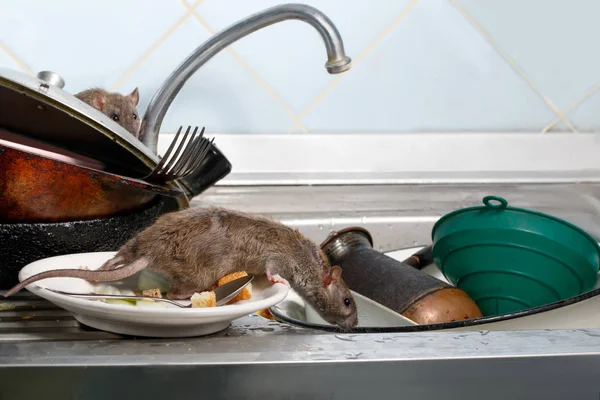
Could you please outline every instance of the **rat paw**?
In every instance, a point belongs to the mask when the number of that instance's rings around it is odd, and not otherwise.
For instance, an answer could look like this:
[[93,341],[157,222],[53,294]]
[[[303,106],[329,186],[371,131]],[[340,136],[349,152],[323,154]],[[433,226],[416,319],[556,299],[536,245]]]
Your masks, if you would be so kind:
[[268,273],[267,272],[267,277],[271,283],[281,283],[289,287],[290,287],[290,285],[288,281],[280,276],[279,274],[272,275]]
[[169,300],[189,300],[194,293],[183,293],[169,292],[166,294],[166,298]]

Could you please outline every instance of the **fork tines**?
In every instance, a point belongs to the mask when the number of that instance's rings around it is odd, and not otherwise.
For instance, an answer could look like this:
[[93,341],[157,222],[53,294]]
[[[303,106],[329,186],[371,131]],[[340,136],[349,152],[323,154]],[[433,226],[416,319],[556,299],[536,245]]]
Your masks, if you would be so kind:
[[196,127],[190,137],[191,126],[188,126],[177,148],[173,153],[177,143],[177,141],[184,126],[180,126],[171,144],[163,157],[152,172],[144,179],[149,180],[159,180],[165,182],[180,179],[195,172],[196,169],[201,165],[209,151],[214,139],[210,141],[203,136],[205,130],[204,126],[197,137],[198,127]]

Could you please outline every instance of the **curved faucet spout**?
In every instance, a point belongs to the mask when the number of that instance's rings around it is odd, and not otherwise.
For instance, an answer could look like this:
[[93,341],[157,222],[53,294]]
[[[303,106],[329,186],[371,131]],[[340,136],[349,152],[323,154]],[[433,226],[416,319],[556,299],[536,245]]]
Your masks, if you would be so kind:
[[326,70],[331,74],[337,74],[347,71],[351,66],[351,60],[345,53],[343,42],[338,30],[328,17],[313,7],[301,4],[285,4],[269,8],[241,20],[216,34],[200,46],[177,67],[158,90],[150,102],[142,120],[140,135],[141,141],[157,155],[158,133],[164,117],[173,100],[189,78],[204,64],[227,46],[257,30],[282,21],[294,19],[306,22],[315,28],[321,36],[325,44],[327,55]]

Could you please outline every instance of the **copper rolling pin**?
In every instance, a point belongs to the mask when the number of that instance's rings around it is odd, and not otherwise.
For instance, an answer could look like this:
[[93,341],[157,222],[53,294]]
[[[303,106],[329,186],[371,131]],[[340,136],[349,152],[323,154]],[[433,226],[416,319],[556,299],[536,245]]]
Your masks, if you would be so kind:
[[432,324],[477,318],[483,316],[476,304],[465,292],[419,270],[430,263],[426,261],[431,253],[426,247],[408,259],[407,263],[398,261],[373,249],[373,241],[369,231],[359,227],[351,227],[332,233],[321,245],[332,265],[338,265],[343,269],[342,276],[349,288],[397,312],[419,324]]

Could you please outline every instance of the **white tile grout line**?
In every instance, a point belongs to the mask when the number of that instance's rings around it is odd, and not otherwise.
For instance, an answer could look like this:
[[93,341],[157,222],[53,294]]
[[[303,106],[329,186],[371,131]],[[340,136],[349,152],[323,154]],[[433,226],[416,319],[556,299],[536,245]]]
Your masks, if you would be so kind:
[[[569,106],[567,108],[563,113],[566,117],[572,110],[581,104],[595,93],[600,87],[600,82],[588,90],[580,97]],[[553,128],[561,119],[557,118],[549,124],[545,129],[547,131]]]
[[[281,106],[288,115],[292,121],[296,121],[297,116],[293,111],[281,98],[243,59],[238,53],[229,46],[225,49],[259,85],[272,98]],[[191,13],[198,23],[213,36],[216,32],[200,14],[194,9]],[[306,128],[300,123],[299,129],[304,133],[308,132]],[[181,0],[185,7],[189,8],[189,6],[185,0]]]
[[26,73],[34,76],[34,72],[29,68],[25,62],[24,62],[12,52],[4,42],[0,41],[0,50],[2,51]]
[[[547,106],[557,114],[558,120],[562,120],[574,133],[578,133],[576,129],[566,117],[554,104],[548,97],[541,92],[535,84],[518,66],[515,61],[508,56],[493,39],[475,20],[458,2],[457,0],[450,0],[455,7],[477,32],[483,36],[483,37],[513,69],[531,87],[534,92],[540,96]],[[542,128],[542,133],[546,133],[546,128]]]
[[347,74],[357,65],[361,63],[364,59],[380,41],[390,34],[394,29],[410,12],[419,1],[420,0],[412,0],[390,24],[370,43],[359,54],[352,62],[352,67],[350,70],[338,76],[328,84],[324,90],[318,95],[309,104],[300,114],[292,126],[288,129],[288,133],[299,127],[303,120],[314,108],[320,101],[336,87],[346,74]]
[[156,42],[152,44],[148,50],[138,59],[109,90],[113,91],[120,87],[155,51],[190,17],[193,10],[201,4],[205,0],[196,0],[192,6],[186,4],[184,7],[186,11]]

